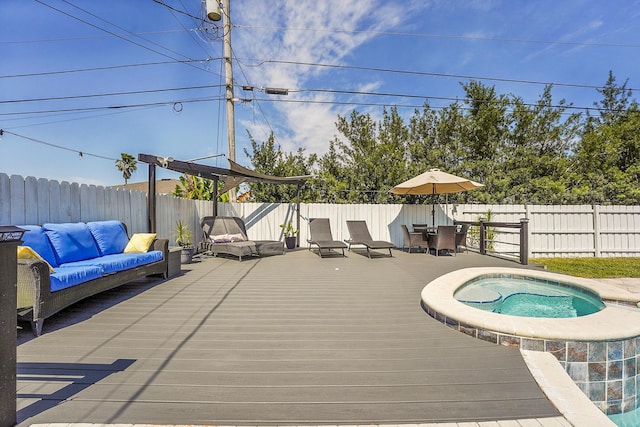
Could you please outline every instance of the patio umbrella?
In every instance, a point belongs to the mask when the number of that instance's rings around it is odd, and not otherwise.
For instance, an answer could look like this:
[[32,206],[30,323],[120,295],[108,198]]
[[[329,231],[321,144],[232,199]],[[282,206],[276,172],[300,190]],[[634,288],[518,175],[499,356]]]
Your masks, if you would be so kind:
[[[432,195],[453,193],[471,190],[484,186],[483,184],[464,178],[460,177],[435,169],[430,170],[393,187],[389,192],[401,195]],[[435,227],[435,205],[432,208],[432,223]]]

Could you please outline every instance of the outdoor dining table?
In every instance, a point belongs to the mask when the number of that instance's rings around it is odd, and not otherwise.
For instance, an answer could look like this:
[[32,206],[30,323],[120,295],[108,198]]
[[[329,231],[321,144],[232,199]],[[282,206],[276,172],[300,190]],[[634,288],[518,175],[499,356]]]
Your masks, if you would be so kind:
[[436,234],[437,232],[437,227],[435,226],[431,226],[424,224],[413,224],[413,228],[415,232],[422,232],[425,237],[426,238],[428,234]]
[[[422,232],[425,240],[429,243],[430,247],[432,245],[433,239],[437,236],[438,226],[430,226],[426,224],[413,224],[413,228],[415,232]],[[465,232],[461,231],[461,227],[458,226],[455,233],[456,237],[456,242],[464,238]]]

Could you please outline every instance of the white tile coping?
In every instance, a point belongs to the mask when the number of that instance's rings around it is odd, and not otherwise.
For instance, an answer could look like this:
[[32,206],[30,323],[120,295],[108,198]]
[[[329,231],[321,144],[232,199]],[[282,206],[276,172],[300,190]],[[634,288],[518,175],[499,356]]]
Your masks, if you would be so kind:
[[565,418],[575,426],[586,427],[597,427],[616,426],[603,412],[599,410],[579,388],[568,375],[554,356],[550,353],[527,350],[520,350],[530,371],[543,391]]
[[456,300],[453,296],[454,292],[467,281],[486,274],[510,274],[540,278],[567,283],[586,288],[598,294],[604,299],[638,301],[638,293],[629,291],[617,286],[611,286],[596,280],[579,278],[545,271],[527,270],[514,268],[476,267],[458,270],[439,277],[427,284],[421,294],[423,302],[437,313],[466,325],[495,332],[523,337],[553,340],[578,341],[615,341],[640,336],[640,310],[630,307],[608,304],[603,310],[590,315],[573,318],[531,318],[496,314],[471,307]]
[[[548,418],[539,418],[510,420],[488,421],[468,422],[454,423],[456,422],[442,423],[410,424],[397,424],[377,425],[373,424],[361,425],[322,425],[317,427],[574,427],[564,417],[550,417]],[[79,423],[72,424],[68,423],[50,423],[48,424],[34,424],[29,427],[239,427],[241,426],[219,425],[198,425],[168,425],[146,424],[101,424]],[[298,426],[301,427],[314,427],[308,425]],[[298,427],[288,425],[283,427]],[[250,426],[253,427],[261,427],[259,426]]]

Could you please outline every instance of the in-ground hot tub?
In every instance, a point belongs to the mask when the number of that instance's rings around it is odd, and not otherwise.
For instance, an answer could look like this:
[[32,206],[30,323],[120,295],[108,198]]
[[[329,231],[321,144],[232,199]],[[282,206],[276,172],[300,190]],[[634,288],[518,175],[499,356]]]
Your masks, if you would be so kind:
[[564,318],[584,316],[595,313],[605,308],[605,304],[597,293],[569,283],[534,277],[524,277],[520,275],[504,274],[489,274],[479,276],[464,284],[455,291],[454,296],[458,301],[475,308],[495,313],[526,317]]
[[[422,291],[422,305],[430,316],[461,332],[479,339],[506,346],[518,346],[524,349],[550,352],[557,358],[574,381],[604,413],[611,414],[630,411],[640,407],[640,311],[634,305],[638,302],[613,301],[617,298],[602,293],[596,281],[541,271],[510,268],[470,268],[456,271],[440,277],[429,283]],[[453,298],[457,290],[471,282],[492,277],[505,277],[543,282],[548,285],[568,286],[599,296],[607,303],[605,307],[591,314],[578,317],[558,318],[525,317],[496,313],[475,308]]]

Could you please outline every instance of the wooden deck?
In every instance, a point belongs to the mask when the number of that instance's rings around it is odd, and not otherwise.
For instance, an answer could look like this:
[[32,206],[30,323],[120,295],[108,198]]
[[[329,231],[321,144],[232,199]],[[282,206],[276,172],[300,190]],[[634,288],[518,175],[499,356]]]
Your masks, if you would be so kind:
[[433,278],[457,268],[494,265],[515,267],[519,264],[469,252],[445,257],[395,251],[393,259],[383,255],[369,260],[364,252],[349,252],[347,257],[320,257],[302,248],[284,255],[240,261],[222,258],[204,258],[199,262],[183,266],[183,274],[167,281],[136,282],[81,302],[45,322],[43,336],[34,339],[28,328],[18,333],[18,419],[20,427],[38,423],[199,424],[248,425],[390,424],[495,420],[557,417],[559,413],[540,390],[527,369],[518,350],[489,344],[456,332],[429,318],[420,306],[420,290]]

